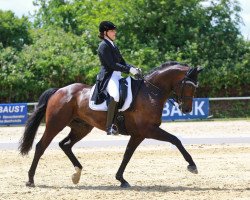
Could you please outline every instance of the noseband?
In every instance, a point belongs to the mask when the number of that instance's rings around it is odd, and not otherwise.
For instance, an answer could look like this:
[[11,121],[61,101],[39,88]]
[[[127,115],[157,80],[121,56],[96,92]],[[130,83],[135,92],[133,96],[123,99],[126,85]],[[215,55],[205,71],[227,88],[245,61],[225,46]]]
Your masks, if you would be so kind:
[[[190,85],[195,88],[194,89],[195,91],[197,87],[198,89],[198,82],[196,83],[197,82],[193,80],[187,76],[185,76],[177,85],[173,90],[174,100],[176,102],[180,105],[184,102],[182,101],[186,99],[191,99],[194,97],[192,96],[185,96],[183,95],[185,87],[188,85]],[[179,87],[181,91],[180,96],[177,95],[176,88]]]

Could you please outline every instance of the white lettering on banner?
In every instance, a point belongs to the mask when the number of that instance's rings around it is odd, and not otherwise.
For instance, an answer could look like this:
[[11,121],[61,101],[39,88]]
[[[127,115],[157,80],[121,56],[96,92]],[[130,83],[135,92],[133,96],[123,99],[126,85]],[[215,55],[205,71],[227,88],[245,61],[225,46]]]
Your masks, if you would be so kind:
[[8,120],[3,120],[4,123],[20,123],[21,121],[21,119],[12,119]]
[[172,108],[171,115],[169,116],[175,116],[173,115],[178,114],[180,117],[182,114],[182,113],[178,107],[174,106]]
[[[166,103],[163,109],[162,117],[163,116],[173,116],[177,114],[179,116],[184,116],[186,115],[182,113],[178,107],[174,106],[173,105],[170,109],[169,103]],[[203,110],[203,105],[206,103],[203,101],[199,101],[201,102],[195,101],[194,103],[193,110],[189,113],[187,114],[190,115],[200,115],[204,116],[205,114]]]
[[169,103],[166,103],[163,109],[163,115],[165,116],[169,116],[170,113],[169,108]]
[[16,118],[14,119],[21,118],[21,119],[26,117],[24,116],[26,115],[13,115],[7,116],[3,115],[3,119],[11,119]]
[[202,105],[203,106],[205,102],[203,101],[202,100],[198,106],[198,103],[200,102],[195,102],[195,107],[194,105],[195,111],[195,115],[196,115],[200,114],[198,113],[199,111],[201,115],[205,115],[205,114],[202,109]]
[[0,113],[16,113],[23,112],[25,107],[26,106],[22,105],[20,106],[0,106]]

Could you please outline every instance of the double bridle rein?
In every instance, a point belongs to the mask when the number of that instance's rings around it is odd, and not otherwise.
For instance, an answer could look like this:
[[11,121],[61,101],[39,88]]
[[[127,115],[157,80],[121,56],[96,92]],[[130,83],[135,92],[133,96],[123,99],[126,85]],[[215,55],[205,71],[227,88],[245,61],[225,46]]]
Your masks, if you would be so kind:
[[[189,85],[193,86],[196,91],[196,88],[198,88],[198,82],[197,82],[190,78],[186,75],[176,86],[177,87],[174,87],[172,91],[173,91],[174,98],[172,99],[180,105],[183,103],[183,100],[187,99],[191,99],[194,97],[192,96],[185,96],[183,95],[185,86],[188,85]],[[180,87],[181,93],[180,91],[180,96],[177,95],[176,88],[177,88]],[[170,101],[171,103],[175,105],[174,103]]]

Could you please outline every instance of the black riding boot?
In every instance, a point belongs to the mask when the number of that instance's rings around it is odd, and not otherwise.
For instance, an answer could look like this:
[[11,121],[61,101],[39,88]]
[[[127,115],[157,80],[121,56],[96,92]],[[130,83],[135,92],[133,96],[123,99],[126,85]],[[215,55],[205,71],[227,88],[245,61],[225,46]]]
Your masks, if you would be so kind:
[[118,103],[113,99],[115,98],[111,97],[110,102],[108,106],[107,117],[106,127],[107,129],[107,135],[117,135],[118,133],[118,131],[116,125],[112,124],[114,123],[114,119],[118,109]]

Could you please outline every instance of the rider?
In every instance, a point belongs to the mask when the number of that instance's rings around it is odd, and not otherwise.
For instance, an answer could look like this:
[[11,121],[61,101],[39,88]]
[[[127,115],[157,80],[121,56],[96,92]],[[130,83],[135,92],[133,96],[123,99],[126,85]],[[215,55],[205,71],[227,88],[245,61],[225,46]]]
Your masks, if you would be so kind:
[[114,43],[114,41],[116,38],[116,26],[112,22],[108,21],[102,21],[99,26],[99,36],[102,40],[99,45],[98,50],[97,50],[101,65],[101,70],[97,76],[96,87],[94,92],[92,98],[95,102],[97,104],[103,103],[107,96],[107,91],[110,96],[110,100],[109,102],[107,115],[106,130],[108,135],[112,135],[117,134],[117,129],[114,124],[114,118],[116,113],[118,109],[119,95],[119,81],[122,77],[120,72],[130,73],[134,75],[140,75],[140,69],[134,67],[126,63],[117,47]]

